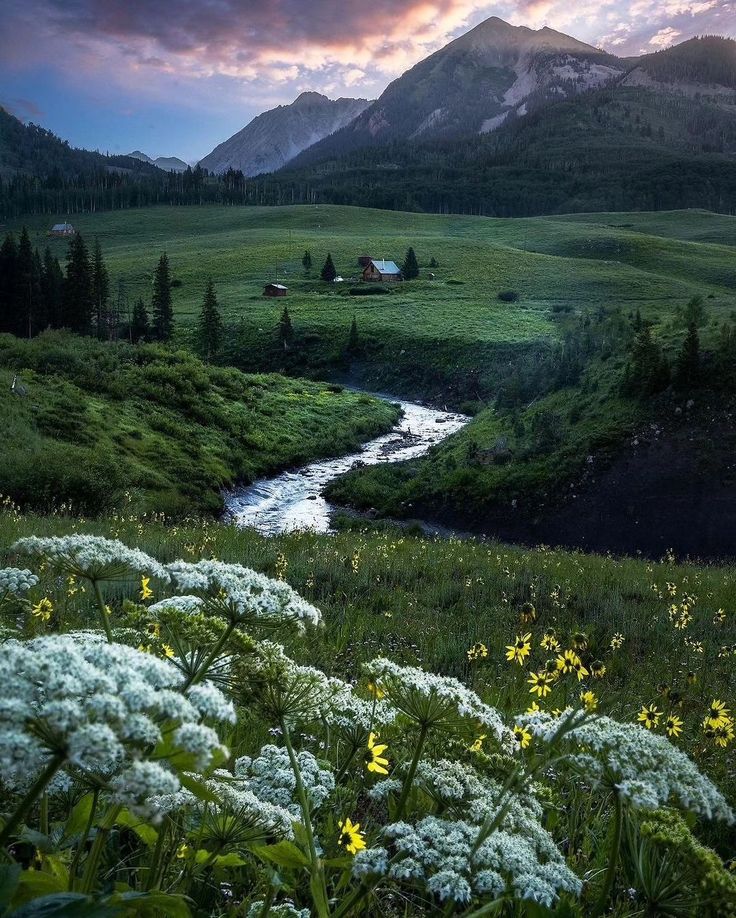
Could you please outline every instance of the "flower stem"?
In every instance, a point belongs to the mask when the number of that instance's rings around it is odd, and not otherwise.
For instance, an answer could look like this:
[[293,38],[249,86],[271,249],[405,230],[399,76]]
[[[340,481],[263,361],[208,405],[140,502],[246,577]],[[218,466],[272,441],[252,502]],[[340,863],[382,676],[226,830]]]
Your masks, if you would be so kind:
[[113,644],[113,639],[109,616],[98,579],[92,581],[100,612],[101,618],[108,642]]
[[122,808],[120,805],[112,805],[100,823],[91,849],[86,862],[82,883],[82,892],[91,893],[96,875],[102,851],[108,834]]
[[426,739],[429,727],[426,723],[421,726],[414,755],[408,772],[407,773],[394,817],[394,821],[398,822],[402,818],[404,810],[413,782]]
[[607,868],[602,888],[595,906],[591,914],[591,918],[598,918],[602,915],[610,897],[613,888],[621,844],[623,828],[623,804],[621,795],[614,789],[614,817],[613,834]]
[[184,690],[201,681],[204,677],[212,663],[218,655],[233,631],[235,626],[234,623],[229,623],[227,627],[210,652],[203,663],[186,681],[183,687]]
[[4,847],[17,827],[65,761],[65,756],[57,753],[49,762],[47,766],[39,776],[28,791],[21,802],[0,831],[0,847]]
[[72,862],[69,869],[69,882],[68,887],[69,891],[73,891],[75,883],[80,859],[86,847],[87,842],[96,814],[99,795],[99,789],[95,788],[93,795],[89,816],[85,826],[84,832],[78,843]]
[[325,909],[327,901],[326,885],[321,862],[317,854],[312,825],[309,803],[304,786],[299,765],[292,744],[288,725],[284,717],[280,717],[280,725],[283,733],[284,741],[295,778],[297,795],[299,801],[308,842],[311,865],[312,882],[320,888],[320,900],[314,903],[320,918],[326,914]]

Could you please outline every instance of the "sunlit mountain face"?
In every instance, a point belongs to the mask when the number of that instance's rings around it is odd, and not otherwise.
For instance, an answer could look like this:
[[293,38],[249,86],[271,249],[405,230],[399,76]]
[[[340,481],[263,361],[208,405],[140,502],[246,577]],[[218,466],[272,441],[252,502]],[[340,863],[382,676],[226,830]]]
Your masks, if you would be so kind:
[[371,28],[367,26],[365,5],[354,0],[313,0],[305,17],[303,0],[184,0],[173,7],[147,0],[5,0],[0,38],[0,103],[18,117],[40,123],[79,146],[118,153],[141,149],[153,158],[177,156],[195,162],[261,112],[292,101],[303,91],[315,91],[331,97],[376,99],[394,78],[454,39],[493,16],[536,30],[546,28],[572,35],[581,42],[622,57],[651,52],[699,34],[736,35],[736,21],[731,0],[584,0],[573,4],[559,0],[504,0],[495,4],[473,0],[408,0],[404,4],[379,0],[370,5]]

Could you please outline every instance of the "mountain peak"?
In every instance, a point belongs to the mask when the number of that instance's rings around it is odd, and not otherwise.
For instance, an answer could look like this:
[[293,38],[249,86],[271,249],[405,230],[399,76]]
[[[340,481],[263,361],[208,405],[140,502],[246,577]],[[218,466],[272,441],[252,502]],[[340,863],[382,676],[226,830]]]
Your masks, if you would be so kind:
[[450,44],[456,47],[466,47],[478,50],[485,49],[532,50],[546,48],[551,50],[572,51],[591,53],[601,53],[596,48],[565,34],[545,26],[538,30],[523,26],[515,26],[496,16],[492,16],[483,21]]
[[302,106],[329,103],[331,100],[327,96],[315,91],[304,91],[293,101],[292,106]]

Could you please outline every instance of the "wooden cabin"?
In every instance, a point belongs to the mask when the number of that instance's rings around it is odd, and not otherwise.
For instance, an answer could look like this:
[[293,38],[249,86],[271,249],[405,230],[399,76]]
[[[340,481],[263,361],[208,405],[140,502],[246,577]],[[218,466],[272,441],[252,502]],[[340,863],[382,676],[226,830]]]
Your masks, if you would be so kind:
[[72,224],[65,222],[63,223],[55,224],[49,231],[48,235],[59,237],[67,237],[75,234],[75,230]]
[[264,288],[263,295],[266,297],[282,297],[287,295],[288,288],[284,285],[279,283],[269,283]]
[[361,268],[365,268],[369,265],[372,260],[370,256],[366,255],[360,255],[358,258],[358,266]]
[[363,280],[369,282],[395,282],[403,280],[401,270],[394,261],[371,259],[368,265],[363,269],[362,276]]

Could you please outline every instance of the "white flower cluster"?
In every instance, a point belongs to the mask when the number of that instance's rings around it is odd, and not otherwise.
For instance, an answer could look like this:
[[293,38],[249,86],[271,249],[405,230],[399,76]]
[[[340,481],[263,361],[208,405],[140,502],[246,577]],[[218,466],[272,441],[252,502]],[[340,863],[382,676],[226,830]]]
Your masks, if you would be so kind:
[[163,565],[153,558],[140,550],[131,548],[120,541],[86,534],[74,534],[61,537],[51,537],[41,538],[33,536],[20,539],[11,547],[11,551],[40,558],[71,574],[93,580],[109,580],[124,579],[133,573],[152,576],[168,582],[169,577]]
[[270,905],[264,913],[265,902],[261,901],[257,901],[250,906],[246,914],[246,918],[310,918],[310,912],[309,908],[299,909],[289,900],[285,900],[279,903]]
[[346,683],[339,679],[327,676],[321,669],[298,664],[286,655],[282,645],[269,641],[260,641],[257,647],[257,652],[249,663],[249,673],[259,701],[268,715],[278,720],[284,717],[287,721],[321,719],[331,708],[333,700],[345,691]]
[[207,767],[215,756],[227,753],[214,730],[202,723],[203,719],[235,721],[233,705],[212,685],[194,687],[186,697],[179,688],[183,678],[173,664],[125,645],[108,643],[83,634],[43,636],[27,642],[6,641],[0,661],[0,684],[4,685],[0,705],[0,772],[5,787],[22,791],[56,755],[63,761],[62,768],[71,778],[94,774],[95,780],[108,783],[120,803],[144,811],[148,796],[173,793],[180,783],[164,762],[145,762],[147,752],[162,739],[160,724],[168,720],[179,724],[173,735],[176,751],[194,757],[199,767]]
[[[246,781],[248,786],[260,799],[279,806],[289,811],[295,819],[300,817],[300,807],[294,796],[296,789],[296,779],[291,766],[287,750],[273,745],[265,745],[256,758],[242,757],[236,761],[235,774]],[[317,760],[311,752],[304,750],[296,754],[299,769],[307,797],[314,810],[325,802],[334,790],[335,784],[334,777],[331,772],[320,768]]]
[[[497,897],[510,890],[517,898],[529,899],[548,907],[563,890],[579,894],[581,882],[568,867],[550,835],[541,825],[542,807],[533,797],[526,799],[505,793],[499,784],[479,775],[474,769],[459,762],[445,760],[420,762],[415,781],[445,810],[447,818],[427,816],[414,827],[405,822],[389,825],[383,833],[396,853],[403,855],[388,868],[389,852],[383,848],[363,850],[356,855],[353,873],[358,878],[374,873],[388,874],[394,880],[422,884],[442,901],[450,900],[466,903],[475,895]],[[497,829],[473,851],[484,821],[495,816],[503,808],[504,812]]]
[[318,625],[322,614],[284,582],[275,580],[241,565],[209,560],[203,560],[196,563],[178,561],[168,565],[167,569],[180,592],[202,594],[224,600],[230,614],[241,620],[264,624],[277,624],[287,621],[293,622],[301,627],[305,624]]
[[398,712],[384,700],[367,700],[358,696],[351,685],[344,683],[344,687],[332,699],[329,710],[325,712],[325,721],[332,727],[336,728],[346,741],[356,746],[365,745],[370,732],[386,727],[393,723]]
[[533,838],[501,829],[496,831],[473,852],[480,827],[470,822],[427,816],[414,826],[404,822],[394,823],[385,828],[383,834],[395,852],[402,855],[389,866],[389,852],[382,848],[359,851],[354,860],[353,873],[356,878],[377,873],[385,873],[395,881],[421,885],[442,902],[452,901],[467,904],[474,896],[497,898],[510,891],[515,897],[530,900],[547,907],[551,906],[563,891],[578,895],[583,884],[566,865],[563,858],[552,845],[554,857],[544,860]]
[[[608,717],[600,717],[575,726],[564,737],[565,744],[574,744],[580,751],[572,755],[572,761],[593,781],[606,781],[616,786],[620,794],[634,807],[648,809],[674,804],[706,818],[718,818],[733,824],[734,814],[721,793],[711,781],[699,772],[693,761],[664,737],[656,735],[637,724],[620,723]],[[560,719],[540,712],[523,718],[534,734],[548,742],[559,728]]]
[[25,569],[11,568],[0,569],[0,601],[9,595],[20,596],[39,583],[39,578],[29,570]]
[[250,787],[248,780],[224,770],[217,770],[204,783],[207,790],[217,798],[218,802],[210,800],[204,802],[188,790],[177,788],[165,794],[154,794],[147,801],[148,809],[159,817],[172,812],[185,815],[187,810],[196,815],[197,825],[205,815],[215,822],[219,818],[237,823],[240,841],[254,841],[271,836],[279,838],[293,838],[293,823],[297,821],[289,810],[269,800],[260,798]]
[[201,597],[188,595],[168,597],[148,606],[148,612],[154,616],[165,610],[175,610],[187,614],[192,614],[201,611],[205,601]]
[[454,678],[434,674],[415,667],[403,667],[386,658],[378,658],[364,665],[364,669],[371,679],[384,690],[389,701],[413,720],[452,725],[456,720],[469,721],[492,732],[505,746],[512,749],[514,743],[513,732],[505,726],[499,713],[496,709],[482,702],[478,695]]

